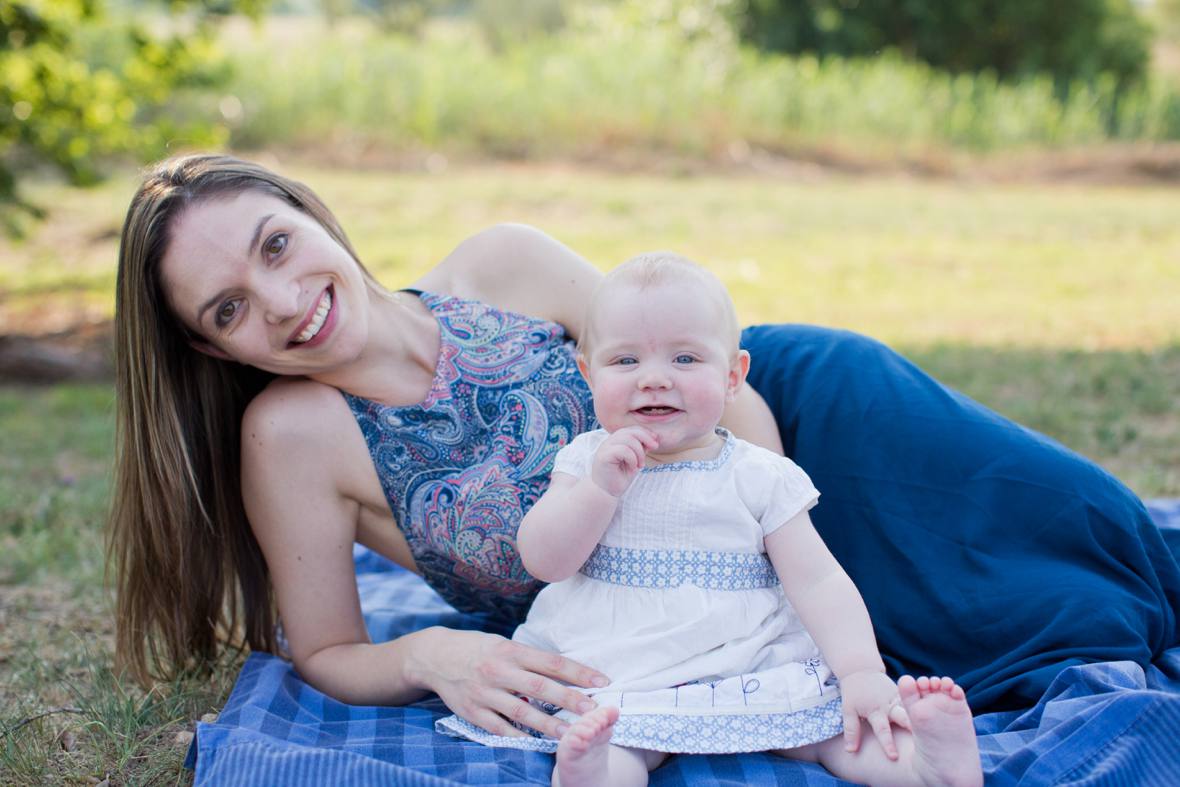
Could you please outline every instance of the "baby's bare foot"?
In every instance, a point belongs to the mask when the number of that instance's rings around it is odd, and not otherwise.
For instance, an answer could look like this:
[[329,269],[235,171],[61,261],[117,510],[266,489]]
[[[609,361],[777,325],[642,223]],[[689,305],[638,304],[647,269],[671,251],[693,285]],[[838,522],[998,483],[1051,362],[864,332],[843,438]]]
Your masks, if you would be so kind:
[[914,755],[914,769],[921,782],[929,787],[979,787],[982,783],[982,772],[971,712],[962,689],[949,678],[903,676],[898,683],[901,699],[911,721],[915,748]]
[[556,755],[556,769],[554,783],[564,787],[596,786],[604,784],[607,773],[609,742],[620,711],[614,707],[599,707],[579,718],[561,738]]

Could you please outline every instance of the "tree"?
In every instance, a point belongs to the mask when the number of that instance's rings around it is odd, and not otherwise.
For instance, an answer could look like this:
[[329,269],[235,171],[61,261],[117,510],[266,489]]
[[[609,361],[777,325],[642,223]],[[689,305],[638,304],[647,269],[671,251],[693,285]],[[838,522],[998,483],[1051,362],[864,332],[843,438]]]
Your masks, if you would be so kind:
[[1016,78],[1033,73],[1050,73],[1064,91],[1071,81],[1112,74],[1123,86],[1142,77],[1149,59],[1150,28],[1131,5],[1131,0],[878,0],[748,0],[740,25],[743,37],[761,47],[790,53],[811,52],[821,55],[869,55],[890,47],[938,67],[957,72],[990,69],[1002,78]]
[[183,122],[169,118],[165,110],[170,94],[181,88],[212,85],[226,76],[211,44],[213,20],[235,10],[258,15],[268,0],[173,0],[159,3],[177,14],[175,30],[168,35],[151,34],[134,22],[115,23],[105,17],[102,0],[0,0],[0,219],[8,232],[19,232],[21,215],[38,215],[41,211],[21,196],[18,181],[22,173],[48,165],[64,173],[75,184],[88,184],[100,178],[102,161],[119,154],[147,158],[162,155],[173,138],[200,145],[220,142],[219,128],[205,119]]

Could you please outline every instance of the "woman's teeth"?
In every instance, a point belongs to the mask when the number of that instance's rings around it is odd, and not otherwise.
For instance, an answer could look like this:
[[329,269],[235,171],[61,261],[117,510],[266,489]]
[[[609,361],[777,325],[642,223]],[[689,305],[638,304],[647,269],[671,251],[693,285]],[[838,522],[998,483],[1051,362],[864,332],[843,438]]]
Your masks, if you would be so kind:
[[330,294],[326,290],[318,305],[311,321],[297,337],[293,341],[297,344],[305,343],[315,337],[321,329],[331,308],[332,302]]

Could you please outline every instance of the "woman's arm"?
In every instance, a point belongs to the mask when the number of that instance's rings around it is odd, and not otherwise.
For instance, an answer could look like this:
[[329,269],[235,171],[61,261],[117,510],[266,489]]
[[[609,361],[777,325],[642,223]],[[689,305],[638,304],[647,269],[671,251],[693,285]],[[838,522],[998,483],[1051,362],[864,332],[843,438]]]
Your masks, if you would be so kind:
[[373,475],[369,453],[344,400],[335,389],[303,380],[279,380],[256,398],[245,413],[242,436],[243,494],[251,525],[265,555],[292,659],[306,681],[339,700],[359,704],[403,704],[435,690],[452,710],[495,733],[518,734],[504,719],[511,718],[557,736],[559,722],[518,699],[520,693],[566,707],[577,708],[584,696],[560,683],[588,686],[601,675],[553,654],[545,654],[494,635],[432,628],[375,645],[369,639],[359,605],[352,554],[364,492],[356,486]]
[[[738,390],[734,400],[727,405],[721,422],[722,426],[734,433],[739,438],[772,451],[781,456],[785,453],[775,418],[769,407],[759,394],[748,384],[743,384]],[[757,361],[752,358],[751,362]]]

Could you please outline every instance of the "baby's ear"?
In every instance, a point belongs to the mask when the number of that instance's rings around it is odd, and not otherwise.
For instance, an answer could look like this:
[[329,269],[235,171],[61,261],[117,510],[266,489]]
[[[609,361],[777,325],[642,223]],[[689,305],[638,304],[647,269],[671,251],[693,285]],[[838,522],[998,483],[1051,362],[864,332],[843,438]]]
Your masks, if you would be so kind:
[[578,352],[576,358],[577,367],[583,378],[589,386],[591,380],[588,362],[585,356],[580,352]]
[[726,402],[732,402],[745,381],[750,367],[750,354],[745,350],[739,350],[730,368],[727,384],[726,397]]

